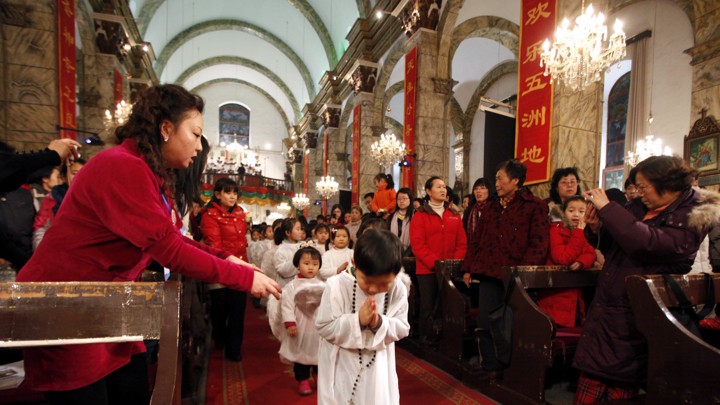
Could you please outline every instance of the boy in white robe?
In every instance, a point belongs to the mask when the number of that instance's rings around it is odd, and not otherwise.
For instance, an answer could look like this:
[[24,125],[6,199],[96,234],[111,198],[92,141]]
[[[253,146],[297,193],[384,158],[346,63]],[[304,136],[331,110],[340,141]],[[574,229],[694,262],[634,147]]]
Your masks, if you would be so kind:
[[347,270],[327,280],[321,303],[317,313],[316,324],[320,338],[319,357],[318,404],[399,404],[399,392],[395,361],[394,343],[408,335],[410,327],[407,318],[408,308],[407,289],[397,276],[402,265],[402,245],[398,238],[387,230],[372,230],[360,236],[354,250],[353,263]]
[[311,372],[317,373],[319,337],[315,325],[316,313],[326,284],[317,277],[322,261],[320,253],[313,246],[304,246],[297,251],[293,258],[293,262],[298,270],[298,276],[285,286],[281,299],[281,311],[283,324],[287,332],[282,341],[279,353],[282,360],[292,362],[295,378],[299,384],[298,393],[303,396],[313,394],[309,381]]

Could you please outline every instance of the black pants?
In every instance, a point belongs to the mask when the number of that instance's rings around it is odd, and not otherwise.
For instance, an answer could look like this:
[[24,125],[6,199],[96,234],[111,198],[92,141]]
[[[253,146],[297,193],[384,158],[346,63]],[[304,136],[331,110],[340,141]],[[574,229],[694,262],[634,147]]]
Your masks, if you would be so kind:
[[50,405],[147,405],[151,399],[148,386],[148,373],[145,352],[131,357],[130,363],[115,371],[93,384],[70,391],[50,391],[44,393]]
[[234,359],[240,359],[244,332],[244,318],[247,295],[245,292],[238,291],[227,288],[210,290],[211,307],[212,336],[218,346],[225,348],[225,356]]
[[490,320],[489,315],[492,310],[496,308],[502,303],[504,296],[504,287],[502,282],[496,278],[479,275],[473,275],[473,278],[480,281],[478,291],[478,327],[481,331],[480,332],[479,350],[482,357],[482,366],[484,370],[496,371],[502,369],[502,365],[498,362],[495,348],[490,331]]
[[437,343],[442,325],[442,318],[440,302],[438,281],[435,274],[423,275],[417,275],[420,305],[419,312],[419,324],[421,337],[432,343]]
[[317,365],[306,365],[299,363],[294,363],[293,369],[296,381],[301,381],[306,380],[310,378],[311,371],[313,371],[316,375],[318,371]]

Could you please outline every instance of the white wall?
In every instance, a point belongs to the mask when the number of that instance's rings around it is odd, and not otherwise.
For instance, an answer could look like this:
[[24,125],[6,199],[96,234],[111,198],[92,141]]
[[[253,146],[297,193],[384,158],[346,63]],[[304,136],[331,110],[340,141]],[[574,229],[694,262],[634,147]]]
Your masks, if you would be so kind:
[[243,85],[232,83],[218,83],[203,89],[197,93],[205,100],[205,110],[203,114],[204,124],[204,132],[211,144],[215,146],[218,144],[219,132],[219,106],[229,102],[237,102],[244,105],[250,109],[250,148],[260,155],[260,160],[263,167],[263,174],[267,177],[283,179],[285,170],[284,159],[282,155],[283,147],[282,141],[287,135],[287,130],[281,116],[274,107],[262,94],[251,88]]

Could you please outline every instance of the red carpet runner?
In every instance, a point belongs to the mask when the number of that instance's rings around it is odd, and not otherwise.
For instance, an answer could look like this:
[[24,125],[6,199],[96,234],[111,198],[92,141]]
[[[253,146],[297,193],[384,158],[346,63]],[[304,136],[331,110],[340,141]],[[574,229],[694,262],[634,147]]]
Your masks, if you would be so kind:
[[[317,394],[302,398],[297,392],[297,383],[294,379],[291,366],[282,364],[278,357],[279,344],[271,334],[263,309],[256,309],[248,304],[245,322],[245,340],[243,346],[243,362],[239,363],[224,360],[221,350],[212,350],[209,365],[205,405],[263,404],[317,404]],[[397,370],[399,381],[401,404],[496,404],[481,394],[466,387],[458,381],[427,363],[416,358],[403,350],[396,349]]]

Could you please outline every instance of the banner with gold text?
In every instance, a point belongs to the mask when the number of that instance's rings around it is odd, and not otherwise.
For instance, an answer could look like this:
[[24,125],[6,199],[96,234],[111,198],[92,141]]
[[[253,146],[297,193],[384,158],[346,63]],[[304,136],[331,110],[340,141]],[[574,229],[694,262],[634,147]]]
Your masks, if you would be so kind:
[[418,58],[417,47],[415,47],[406,54],[405,63],[404,114],[404,121],[403,142],[405,143],[408,156],[404,159],[410,164],[402,168],[402,187],[407,187],[414,191],[415,186],[414,182],[415,146],[415,117],[417,77],[417,68]]
[[551,123],[553,100],[553,87],[548,76],[544,76],[544,68],[540,66],[540,56],[544,39],[554,39],[557,0],[522,0],[521,11],[521,32],[519,54],[518,87],[518,99],[516,121],[515,157],[528,167],[525,184],[544,182],[549,179],[550,173],[551,141]]
[[[309,199],[309,155],[303,151],[303,192]],[[308,214],[308,208],[306,207],[303,214],[306,218]]]
[[361,104],[359,104],[354,107],[353,114],[352,148],[351,180],[352,182],[351,199],[351,205],[359,205],[360,163],[361,129]]
[[[76,115],[76,55],[75,32],[75,0],[57,0],[57,32],[58,54],[58,121],[60,126],[70,128],[77,128]],[[76,139],[77,135],[75,131],[61,130],[61,137]]]
[[[323,160],[323,176],[328,177],[329,151],[329,138],[326,130],[323,134],[323,154],[322,152]],[[324,215],[327,215],[328,204],[327,200],[323,200],[322,213]]]

